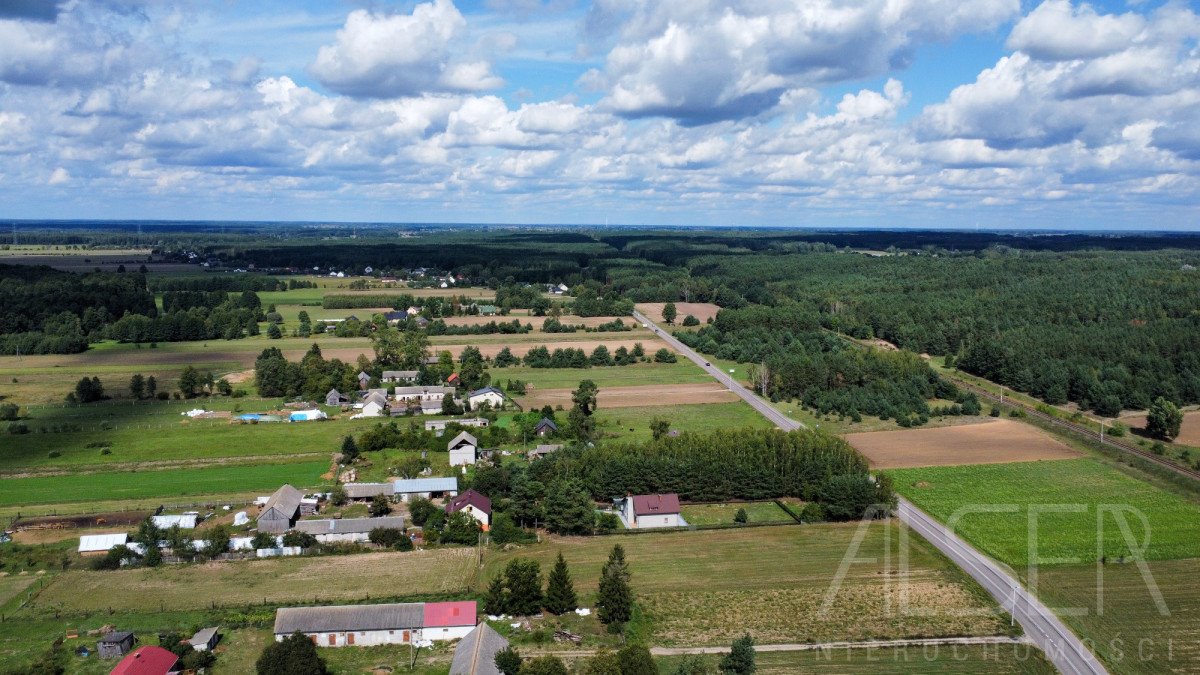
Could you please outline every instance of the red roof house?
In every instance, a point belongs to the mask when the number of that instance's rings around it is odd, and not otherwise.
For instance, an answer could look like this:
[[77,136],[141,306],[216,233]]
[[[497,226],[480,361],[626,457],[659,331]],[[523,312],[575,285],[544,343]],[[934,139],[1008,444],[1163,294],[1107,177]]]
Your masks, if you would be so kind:
[[666,527],[678,527],[687,525],[680,516],[680,507],[678,495],[674,493],[666,494],[636,495],[626,498],[623,508],[623,517],[628,527],[639,528]]
[[110,671],[110,675],[166,675],[170,673],[177,672],[176,665],[178,659],[173,653],[163,648],[155,646],[142,646],[128,654]]
[[425,602],[423,613],[424,620],[423,624],[425,628],[438,627],[474,627],[477,616],[477,603],[473,601]]
[[455,385],[459,384],[460,379],[458,373],[453,373],[448,376],[446,380],[447,384]]

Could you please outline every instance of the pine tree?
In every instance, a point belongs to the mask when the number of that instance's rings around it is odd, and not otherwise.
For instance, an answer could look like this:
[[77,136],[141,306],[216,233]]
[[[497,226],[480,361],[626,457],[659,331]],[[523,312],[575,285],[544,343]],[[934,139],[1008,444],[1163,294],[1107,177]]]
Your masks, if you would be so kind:
[[545,599],[545,608],[553,614],[559,615],[574,611],[577,607],[577,598],[570,575],[568,567],[563,556],[560,552],[548,579],[548,584]]
[[352,462],[359,457],[360,451],[354,439],[350,434],[344,437],[341,449],[342,458],[342,462],[348,464]]
[[720,660],[719,667],[722,672],[727,675],[752,675],[756,670],[754,644],[753,639],[748,633],[737,639],[733,642],[731,651]]
[[485,600],[485,613],[491,616],[499,616],[505,613],[507,606],[507,598],[503,575],[498,575],[493,578],[489,584]]
[[629,585],[630,574],[625,560],[623,547],[618,544],[614,548],[601,573],[597,601],[598,616],[601,622],[609,626],[618,626],[628,622],[632,614],[632,592]]

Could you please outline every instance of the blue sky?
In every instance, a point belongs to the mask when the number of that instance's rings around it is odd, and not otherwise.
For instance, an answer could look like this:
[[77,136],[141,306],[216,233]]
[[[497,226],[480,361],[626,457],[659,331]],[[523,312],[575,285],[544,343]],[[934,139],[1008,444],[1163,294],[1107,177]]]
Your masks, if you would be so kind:
[[121,218],[543,223],[709,224],[724,225],[1133,229],[1200,229],[1200,17],[1190,2],[963,0],[656,0],[504,0],[389,2],[92,0],[0,1],[0,218]]

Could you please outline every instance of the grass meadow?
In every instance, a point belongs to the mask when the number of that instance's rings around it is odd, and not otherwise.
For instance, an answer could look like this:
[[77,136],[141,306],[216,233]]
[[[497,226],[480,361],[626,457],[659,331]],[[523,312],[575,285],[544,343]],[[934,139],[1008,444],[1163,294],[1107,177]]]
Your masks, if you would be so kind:
[[702,525],[733,524],[735,516],[739,509],[746,509],[749,523],[792,522],[795,521],[774,502],[735,502],[720,504],[704,504],[682,505],[680,514],[689,525]]
[[1036,517],[1037,553],[1045,565],[1050,557],[1059,564],[1096,562],[1102,555],[1113,559],[1131,554],[1116,517],[1108,509],[1122,509],[1133,537],[1139,542],[1147,538],[1145,558],[1155,560],[1200,557],[1200,505],[1131,477],[1091,458],[989,465],[895,469],[890,472],[900,493],[944,523],[963,509],[1012,509],[1006,512],[974,512],[961,518],[957,525],[958,532],[988,554],[1017,568],[1030,564],[1031,523]]
[[[842,649],[822,651],[758,652],[755,659],[757,673],[761,675],[847,675],[855,674],[894,675],[953,673],[958,674],[1033,675],[1049,675],[1058,672],[1035,647],[1023,645],[961,646],[950,646],[865,649]],[[671,656],[656,659],[661,675],[674,674],[684,658]],[[709,672],[718,672],[719,655],[707,655],[702,658]]]
[[204,495],[255,490],[272,491],[285,482],[300,487],[314,487],[321,484],[320,475],[329,469],[329,461],[222,466],[154,471],[132,471],[67,474],[50,476],[3,479],[0,494],[0,506],[10,506],[105,500],[132,500],[156,497],[171,498],[192,495]]
[[671,428],[698,433],[705,433],[722,429],[736,429],[746,427],[761,429],[772,428],[771,424],[746,403],[739,401],[730,403],[714,403],[687,405],[659,406],[640,408],[598,409],[596,415],[599,419],[599,428],[604,434],[623,441],[645,441],[651,438],[650,423],[653,418],[665,419],[671,422]]

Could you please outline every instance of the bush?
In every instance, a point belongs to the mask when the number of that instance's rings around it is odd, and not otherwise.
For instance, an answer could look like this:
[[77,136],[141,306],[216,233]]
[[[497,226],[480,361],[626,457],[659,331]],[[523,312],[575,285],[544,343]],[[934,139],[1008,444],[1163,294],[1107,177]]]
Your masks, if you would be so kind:
[[655,352],[654,361],[658,363],[677,363],[677,357],[675,353],[664,347]]
[[[370,542],[384,547],[395,548],[399,550],[410,550],[412,547],[411,542],[402,530],[394,528],[388,528],[378,527],[371,530],[368,537]],[[403,544],[408,544],[407,548]]]
[[19,407],[17,404],[9,403],[0,404],[0,421],[13,421],[19,419]]
[[165,401],[169,400],[170,396],[169,392],[161,391],[156,393],[156,398],[161,401]]
[[804,506],[800,513],[801,520],[807,523],[811,523],[824,522],[827,518],[824,507],[820,504],[815,502],[810,502]]
[[700,325],[699,321],[694,315],[689,314],[682,320],[682,325],[685,327],[692,327]]
[[734,522],[740,524],[744,524],[748,522],[748,514],[744,508],[739,508],[735,515],[733,519]]
[[21,435],[29,433],[29,428],[27,424],[20,422],[13,422],[8,424],[7,429],[7,433],[11,435]]
[[61,457],[61,452],[56,450],[55,451],[51,451],[48,453],[48,457],[51,458],[57,458]]

